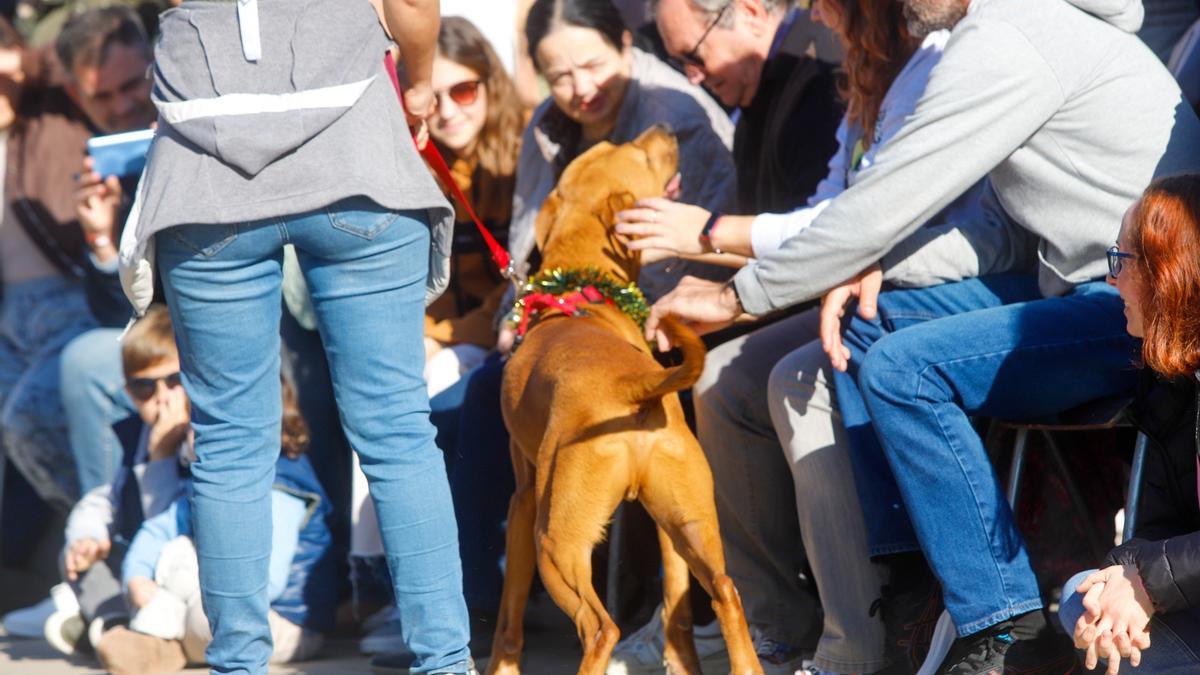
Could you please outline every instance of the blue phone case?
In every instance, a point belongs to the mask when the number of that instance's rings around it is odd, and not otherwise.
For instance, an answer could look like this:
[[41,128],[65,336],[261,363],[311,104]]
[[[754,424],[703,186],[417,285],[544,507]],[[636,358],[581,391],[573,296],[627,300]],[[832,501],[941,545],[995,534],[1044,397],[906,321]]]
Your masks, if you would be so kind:
[[122,177],[139,174],[145,165],[147,153],[154,135],[153,130],[148,129],[138,131],[94,137],[87,142],[87,152],[93,159],[93,170],[102,177],[115,176]]

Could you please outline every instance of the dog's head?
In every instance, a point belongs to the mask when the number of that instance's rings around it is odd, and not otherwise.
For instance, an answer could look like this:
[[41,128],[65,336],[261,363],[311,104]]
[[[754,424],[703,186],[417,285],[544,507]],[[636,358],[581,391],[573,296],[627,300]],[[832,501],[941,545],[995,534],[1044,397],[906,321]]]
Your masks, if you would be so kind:
[[655,125],[631,142],[620,145],[603,142],[591,148],[574,160],[564,171],[556,188],[544,203],[536,223],[536,240],[543,255],[543,268],[594,266],[625,281],[636,280],[640,262],[637,254],[628,250],[613,231],[617,212],[632,207],[637,200],[661,195],[678,167],[678,145],[674,136],[664,128]]

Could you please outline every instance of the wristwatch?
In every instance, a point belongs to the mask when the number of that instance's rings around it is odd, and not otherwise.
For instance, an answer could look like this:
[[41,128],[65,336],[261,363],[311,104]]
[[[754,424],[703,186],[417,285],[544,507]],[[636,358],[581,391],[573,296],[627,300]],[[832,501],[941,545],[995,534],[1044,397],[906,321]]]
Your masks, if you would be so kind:
[[89,245],[95,249],[105,248],[113,245],[113,243],[110,237],[106,235],[86,235],[85,239]]
[[703,247],[708,251],[720,254],[724,252],[713,245],[711,236],[717,225],[724,214],[717,212],[712,212],[702,229],[698,237]]

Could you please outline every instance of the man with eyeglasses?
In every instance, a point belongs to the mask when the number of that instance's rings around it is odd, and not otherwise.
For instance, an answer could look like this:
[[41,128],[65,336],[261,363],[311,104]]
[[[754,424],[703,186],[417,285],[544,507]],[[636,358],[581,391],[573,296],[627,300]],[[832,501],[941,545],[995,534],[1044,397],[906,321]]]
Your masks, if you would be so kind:
[[805,55],[811,43],[828,33],[784,0],[656,0],[651,3],[660,35],[673,61],[693,83],[702,85],[728,108],[739,108],[733,151],[737,172],[739,212],[789,211],[804,205],[826,172],[827,163],[837,148],[835,134],[842,112],[833,72],[835,65]]
[[[1026,548],[970,417],[1043,418],[1103,396],[1125,394],[1133,384],[1134,345],[1123,329],[1121,301],[1103,282],[1104,256],[1125,211],[1154,176],[1200,170],[1200,123],[1159,61],[1133,34],[1142,23],[1141,3],[1110,0],[902,0],[912,35],[948,28],[952,35],[912,116],[854,186],[833,200],[811,225],[772,253],[742,269],[727,286],[686,280],[654,306],[646,331],[653,338],[659,318],[668,315],[711,326],[784,308],[825,294],[821,339],[834,367],[838,403],[851,445],[865,520],[873,532],[886,532],[892,553],[921,551],[940,583],[958,636],[937,671],[957,675],[991,672],[1072,672],[1076,665],[1071,647],[1047,628],[1042,599]],[[996,191],[992,211],[1014,221],[1038,240],[1036,274],[994,274],[923,288],[878,290],[907,254],[954,250],[961,233],[954,222],[943,228],[919,229],[968,185],[986,175]],[[983,246],[967,252],[983,271],[1007,252]],[[861,490],[864,471],[879,479],[869,495]],[[895,244],[919,231],[921,238],[889,254]],[[846,303],[858,297],[858,315]]]
[[[737,173],[738,213],[787,212],[804,206],[828,171],[828,162],[839,146],[835,136],[843,112],[834,77],[834,64],[815,59],[805,54],[814,40],[823,46],[836,42],[826,30],[783,0],[656,0],[651,3],[660,36],[674,63],[694,84],[701,84],[728,108],[737,108],[733,153]],[[787,562],[776,567],[745,555],[759,537],[745,532],[728,514],[731,508],[722,475],[717,475],[717,501],[729,570],[736,578],[747,616],[756,633],[756,647],[765,672],[793,674],[814,650],[823,628],[813,589],[801,584],[797,574],[805,563],[798,541]],[[653,623],[620,644],[613,655],[612,675],[635,672],[635,661],[661,673],[661,648],[647,641],[662,631]],[[723,656],[724,647],[719,633],[697,630],[697,647],[706,667]],[[782,453],[777,452],[781,475],[787,475]]]

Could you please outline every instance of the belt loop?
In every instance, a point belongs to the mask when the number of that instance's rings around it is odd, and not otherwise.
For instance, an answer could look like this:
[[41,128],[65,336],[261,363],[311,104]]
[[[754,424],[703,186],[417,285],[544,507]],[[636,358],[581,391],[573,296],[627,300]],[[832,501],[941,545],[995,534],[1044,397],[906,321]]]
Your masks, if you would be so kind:
[[247,61],[256,62],[261,59],[262,53],[258,5],[258,0],[237,0],[237,7],[243,54]]

